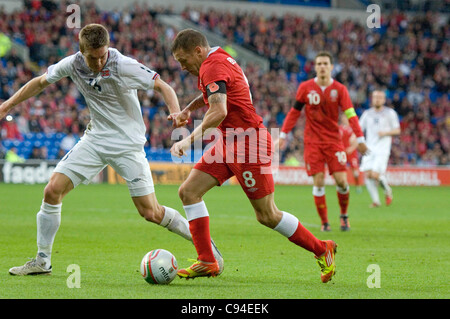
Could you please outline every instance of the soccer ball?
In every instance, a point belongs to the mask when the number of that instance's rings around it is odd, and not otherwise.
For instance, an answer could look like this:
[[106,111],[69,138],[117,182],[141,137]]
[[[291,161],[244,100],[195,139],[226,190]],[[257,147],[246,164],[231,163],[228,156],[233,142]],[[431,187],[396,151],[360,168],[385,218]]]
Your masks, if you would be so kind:
[[140,269],[141,274],[146,281],[151,284],[168,284],[173,281],[177,274],[178,265],[176,259],[171,252],[163,249],[156,249],[147,253],[143,258],[141,262]]

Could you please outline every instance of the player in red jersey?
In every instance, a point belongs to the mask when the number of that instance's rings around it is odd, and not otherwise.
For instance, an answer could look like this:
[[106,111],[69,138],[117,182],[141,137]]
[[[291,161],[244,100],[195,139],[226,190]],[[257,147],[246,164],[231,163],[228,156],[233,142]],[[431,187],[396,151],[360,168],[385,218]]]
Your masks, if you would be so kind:
[[349,167],[350,165],[351,172],[353,176],[357,194],[362,192],[361,184],[362,185],[361,179],[362,175],[360,174],[358,153],[356,149],[357,149],[358,143],[355,135],[351,127],[349,126],[347,117],[343,113],[341,116],[341,124],[339,127],[339,129],[344,146],[347,157],[347,163]]
[[346,87],[331,77],[333,66],[332,55],[327,52],[320,52],[315,58],[315,65],[316,77],[300,84],[297,91],[295,104],[288,113],[281,130],[279,144],[281,150],[285,147],[287,134],[293,129],[303,109],[306,116],[306,121],[304,133],[304,156],[306,168],[308,175],[313,177],[313,193],[316,207],[322,223],[321,231],[330,231],[325,194],[325,163],[328,167],[329,173],[333,176],[337,185],[337,194],[341,212],[341,225],[347,224],[347,228],[341,226],[341,230],[349,230],[347,211],[349,200],[349,189],[346,172],[346,153],[340,136],[338,123],[340,110],[344,112],[358,140],[358,151],[364,155],[368,151],[358,119]]
[[172,46],[172,53],[183,69],[198,77],[198,87],[202,94],[195,99],[180,113],[170,114],[169,119],[178,127],[186,124],[192,111],[206,105],[208,109],[201,124],[188,136],[172,146],[171,154],[179,157],[185,154],[195,140],[202,139],[207,131],[217,128],[214,135],[218,137],[216,144],[208,150],[194,167],[185,181],[180,187],[179,194],[189,222],[189,226],[198,255],[197,262],[188,268],[179,270],[178,275],[183,278],[191,278],[217,275],[217,264],[211,249],[209,222],[209,213],[202,197],[212,188],[220,185],[231,177],[235,176],[252,204],[258,221],[262,224],[277,231],[294,243],[314,253],[321,268],[321,278],[323,282],[329,281],[335,272],[334,256],[337,245],[332,241],[322,241],[318,239],[303,226],[294,215],[278,209],[274,201],[274,185],[271,169],[271,137],[262,122],[262,118],[256,114],[246,77],[237,62],[220,47],[210,47],[204,35],[192,29],[186,29],[177,34]]

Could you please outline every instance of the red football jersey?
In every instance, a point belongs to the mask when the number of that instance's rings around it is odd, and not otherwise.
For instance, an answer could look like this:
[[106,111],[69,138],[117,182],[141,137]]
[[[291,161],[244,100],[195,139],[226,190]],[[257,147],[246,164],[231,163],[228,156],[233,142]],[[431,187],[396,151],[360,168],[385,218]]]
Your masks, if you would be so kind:
[[249,128],[264,128],[263,121],[261,117],[257,114],[253,105],[250,91],[248,81],[243,71],[236,61],[225,51],[219,47],[215,47],[211,51],[207,58],[202,64],[200,68],[198,80],[198,87],[202,92],[205,103],[208,105],[208,100],[206,87],[213,82],[222,81],[226,82],[227,98],[227,116],[218,127],[222,132],[225,138],[227,128],[241,128],[245,130]]
[[311,79],[300,84],[297,91],[296,98],[297,101],[305,104],[303,111],[306,113],[306,120],[304,134],[304,143],[324,144],[327,143],[341,143],[341,137],[339,133],[339,126],[338,122],[339,118],[340,110],[344,111],[353,107],[348,91],[344,85],[333,79],[332,83],[322,91],[321,87],[316,83],[315,79]]

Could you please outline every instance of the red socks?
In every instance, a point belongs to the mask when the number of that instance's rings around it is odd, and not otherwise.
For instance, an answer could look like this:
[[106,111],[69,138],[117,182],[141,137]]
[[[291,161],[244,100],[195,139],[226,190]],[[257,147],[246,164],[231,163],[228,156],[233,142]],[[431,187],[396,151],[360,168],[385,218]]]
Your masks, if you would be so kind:
[[297,245],[319,256],[325,252],[326,247],[326,243],[318,239],[298,221],[297,217],[287,212],[282,211],[282,217],[280,221],[274,230],[286,237],[292,242]]
[[[191,233],[193,242],[197,251],[198,256],[198,260],[205,262],[214,262],[215,260],[211,245],[211,241],[209,225],[209,216],[207,213],[206,207],[203,202],[192,205],[184,206],[189,224],[189,229]],[[286,237],[295,244],[313,253],[317,256],[322,255],[326,249],[326,243],[317,238],[299,222],[296,217],[286,212],[282,212],[283,216],[280,222],[274,229]]]
[[215,257],[214,257],[211,245],[211,239],[209,225],[209,216],[199,218],[189,221],[189,228],[192,236],[193,242],[197,251],[198,256],[198,260],[206,262],[215,262]]
[[[326,201],[326,197],[324,193],[321,188],[314,187],[313,193],[314,197],[314,201],[316,206],[317,211],[320,217],[322,224],[328,223],[328,217]],[[349,204],[349,188],[348,185],[346,189],[337,188],[337,194],[340,210],[341,215],[346,215]]]
[[318,213],[321,220],[322,224],[328,223],[328,217],[327,210],[326,199],[325,195],[321,196],[315,196],[314,194],[314,200],[316,207]]
[[202,200],[201,202],[189,205],[184,205],[183,208],[184,208],[189,225],[189,229],[192,237],[193,242],[197,251],[199,261],[208,262],[214,262],[215,258],[212,250],[209,223],[209,215],[205,204]]
[[346,190],[342,190],[338,188],[337,192],[338,200],[341,212],[341,215],[346,215],[349,203],[349,188],[348,185]]
[[326,242],[322,241],[317,238],[307,229],[299,222],[297,228],[293,235],[287,239],[297,245],[313,253],[317,256],[321,256],[325,252],[326,248]]

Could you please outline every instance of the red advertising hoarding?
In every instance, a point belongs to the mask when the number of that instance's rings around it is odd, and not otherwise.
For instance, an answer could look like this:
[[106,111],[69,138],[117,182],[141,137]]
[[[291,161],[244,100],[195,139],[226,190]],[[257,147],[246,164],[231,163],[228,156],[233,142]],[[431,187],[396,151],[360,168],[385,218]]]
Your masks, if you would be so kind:
[[[389,167],[386,173],[387,178],[390,185],[397,186],[450,186],[450,168],[446,167]],[[312,185],[312,177],[308,177],[304,167],[300,167],[280,166],[277,171],[274,172],[274,179],[276,184],[299,185]],[[326,174],[326,178],[325,183],[328,185],[334,185],[334,180],[330,175]],[[348,179],[351,185],[353,181],[353,177],[349,171],[348,173]]]

